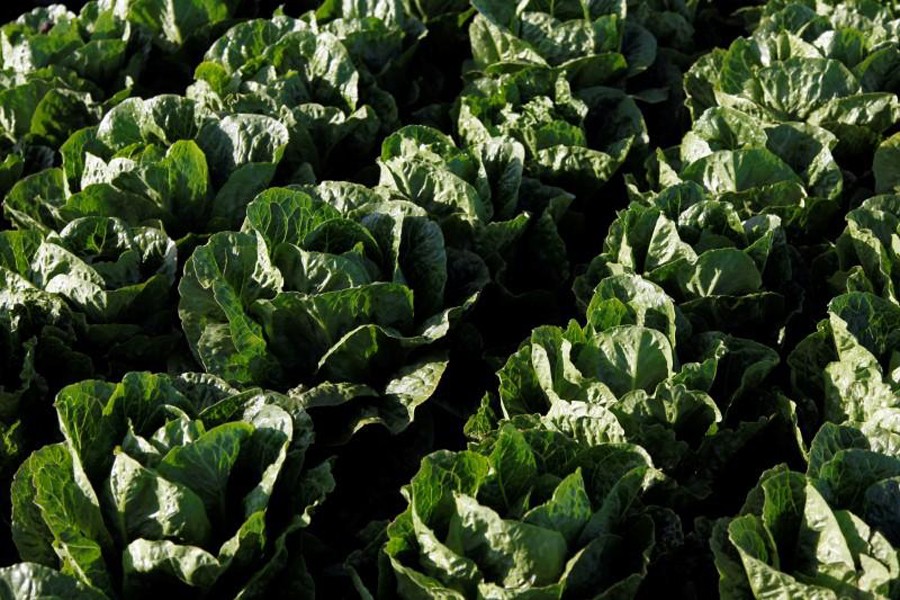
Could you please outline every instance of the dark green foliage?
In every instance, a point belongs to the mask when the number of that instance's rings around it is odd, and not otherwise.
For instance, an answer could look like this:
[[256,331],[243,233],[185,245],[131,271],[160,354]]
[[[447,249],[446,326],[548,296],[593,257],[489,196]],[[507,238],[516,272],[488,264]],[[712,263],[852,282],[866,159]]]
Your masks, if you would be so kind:
[[556,600],[648,598],[900,598],[900,132],[900,7],[896,2],[819,0],[288,0],[94,0],[17,8],[0,22],[0,491],[0,598],[299,598]]

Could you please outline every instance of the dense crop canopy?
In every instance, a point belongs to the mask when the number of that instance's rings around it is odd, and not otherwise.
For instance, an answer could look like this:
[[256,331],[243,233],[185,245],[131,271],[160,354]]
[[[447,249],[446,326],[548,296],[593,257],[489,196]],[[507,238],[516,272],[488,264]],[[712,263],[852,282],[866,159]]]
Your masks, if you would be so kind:
[[0,16],[0,491],[0,598],[11,600],[165,598],[360,598],[368,600],[889,599],[900,596],[900,4],[891,0],[73,0]]

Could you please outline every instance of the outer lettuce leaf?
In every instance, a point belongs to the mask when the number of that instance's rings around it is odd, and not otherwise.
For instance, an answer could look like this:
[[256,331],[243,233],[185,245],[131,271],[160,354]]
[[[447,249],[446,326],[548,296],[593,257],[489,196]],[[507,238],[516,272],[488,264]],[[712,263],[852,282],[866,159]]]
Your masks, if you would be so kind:
[[895,134],[883,142],[876,151],[873,164],[873,169],[876,182],[876,192],[883,193],[888,193],[896,190],[900,185],[900,178],[897,171],[897,147],[900,142],[900,136]]

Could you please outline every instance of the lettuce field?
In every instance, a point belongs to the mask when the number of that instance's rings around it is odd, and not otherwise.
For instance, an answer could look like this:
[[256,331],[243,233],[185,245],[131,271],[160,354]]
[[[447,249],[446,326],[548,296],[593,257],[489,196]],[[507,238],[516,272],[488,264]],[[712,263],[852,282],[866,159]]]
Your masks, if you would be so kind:
[[94,0],[61,4],[7,2],[0,33],[0,600],[352,599],[371,600],[900,599],[900,0],[286,0]]

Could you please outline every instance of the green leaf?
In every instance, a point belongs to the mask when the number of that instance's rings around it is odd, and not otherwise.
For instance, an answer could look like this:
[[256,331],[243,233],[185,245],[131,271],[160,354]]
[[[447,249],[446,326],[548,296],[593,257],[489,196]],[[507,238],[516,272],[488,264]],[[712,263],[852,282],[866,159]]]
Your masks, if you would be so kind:
[[860,514],[864,513],[861,509],[866,491],[871,485],[881,480],[900,476],[900,459],[861,448],[852,448],[838,451],[832,459],[819,469],[819,481],[826,485],[824,489],[829,502],[838,507],[850,509]]
[[247,231],[255,231],[260,233],[271,253],[282,243],[300,244],[314,231],[324,223],[330,220],[340,218],[340,213],[329,205],[315,200],[303,192],[282,188],[270,188],[257,196],[247,207],[247,213],[243,229]]
[[170,578],[197,589],[204,590],[211,587],[221,574],[222,568],[215,556],[197,547],[180,545],[167,540],[153,541],[138,539],[127,546],[123,553],[123,588],[126,594],[138,593],[160,577]]
[[270,295],[280,286],[280,275],[267,262],[259,262],[263,257],[255,239],[251,235],[236,233],[221,233],[212,236],[207,244],[197,249],[185,265],[185,274],[179,285],[179,314],[189,344],[208,371],[234,381],[253,382],[267,382],[277,377],[280,368],[269,353],[262,328],[246,314],[246,307],[258,298]]
[[244,114],[226,117],[222,120],[208,123],[201,129],[197,136],[197,143],[206,155],[214,181],[223,181],[237,168],[251,163],[278,164],[290,138],[286,127],[274,119],[265,116]]
[[79,464],[73,461],[65,446],[58,444],[45,447],[34,453],[20,467],[11,486],[13,510],[12,526],[13,538],[21,557],[25,560],[59,567],[62,572],[75,577],[82,582],[110,594],[113,590],[111,575],[105,563],[103,553],[112,547],[111,539],[103,523],[98,500]]
[[875,179],[875,188],[877,193],[884,193],[895,191],[900,185],[900,170],[898,170],[897,165],[900,160],[900,134],[896,134],[883,142],[878,148],[875,154],[873,168]]
[[[587,324],[599,332],[617,325],[629,324],[655,329],[665,334],[674,346],[675,340],[676,316],[674,302],[661,288],[637,275],[631,274],[624,274],[605,278],[596,287],[586,312]],[[613,313],[623,311],[620,317],[613,317]]]
[[243,422],[225,423],[203,434],[193,443],[172,448],[162,459],[157,467],[157,472],[163,477],[177,484],[181,484],[194,492],[201,498],[209,513],[216,516],[225,514],[227,486],[231,472],[237,462],[242,446],[255,430],[252,426]]
[[770,537],[759,518],[754,515],[748,515],[732,520],[728,527],[729,540],[738,550],[752,592],[758,597],[779,593],[784,593],[799,597],[821,600],[836,600],[838,596],[832,590],[812,585],[807,585],[778,570],[778,560]]
[[714,152],[697,160],[686,167],[682,174],[685,179],[695,181],[714,193],[738,192],[783,182],[801,183],[800,177],[781,159],[767,150],[760,148],[745,149]]
[[123,453],[117,453],[107,484],[106,491],[113,507],[114,522],[118,525],[120,538],[126,543],[139,538],[151,540],[176,539],[189,545],[203,546],[211,534],[211,527],[201,498],[186,486],[168,481],[142,466],[135,460]]
[[[122,149],[135,144],[173,144],[178,140],[188,140],[196,137],[204,115],[194,102],[181,96],[165,94],[145,100],[138,98],[128,98],[109,111],[103,118],[96,131],[96,139],[111,149]],[[86,140],[78,140],[87,146],[91,143],[89,135]]]
[[834,424],[835,423],[824,423],[817,433],[810,446],[809,461],[807,473],[810,477],[818,478],[822,468],[832,460],[841,450],[853,448],[868,449],[869,444],[864,434],[854,427]]
[[531,448],[522,433],[512,426],[503,426],[500,431],[489,458],[493,467],[492,477],[485,483],[483,494],[491,495],[498,494],[500,503],[509,510],[518,504],[523,494],[531,488],[534,478],[538,472],[536,459]]
[[563,572],[566,552],[566,540],[560,533],[525,523],[504,520],[494,511],[478,504],[476,500],[463,494],[455,494],[456,509],[450,524],[447,546],[472,558],[491,577],[506,587],[516,587],[525,585],[540,586],[555,582]]
[[40,564],[25,562],[0,569],[0,596],[18,600],[100,600],[107,598],[102,593],[82,583],[74,577],[64,574]]
[[698,257],[689,278],[682,277],[681,285],[691,293],[701,297],[716,296],[732,296],[752,293],[759,290],[762,286],[762,279],[760,273],[752,259],[743,251],[733,248],[721,248],[705,252]]
[[582,529],[590,519],[592,512],[590,500],[587,494],[580,468],[560,482],[550,500],[532,509],[524,515],[523,521],[543,528],[560,532],[564,537],[569,547],[573,547],[581,533]]
[[218,2],[211,0],[178,0],[174,1],[152,0],[133,0],[127,7],[127,20],[148,28],[166,49],[173,51],[186,42],[196,31],[228,19],[238,4],[233,0]]
[[[359,361],[371,360],[380,354],[378,344],[368,343],[372,338],[364,334],[377,331],[370,328],[359,332],[363,339],[345,337],[370,323],[407,332],[412,324],[412,295],[407,287],[394,284],[374,283],[364,286],[308,296],[292,292],[281,293],[272,300],[259,301],[255,307],[272,351],[288,369],[301,369],[302,373],[313,373],[317,367],[326,365],[337,374],[352,378],[359,369],[368,369]],[[296,352],[295,339],[307,339],[303,352]],[[327,355],[343,347],[340,361]],[[367,347],[370,351],[364,355],[355,354],[362,347]],[[338,363],[349,366],[342,369]]]
[[54,229],[62,225],[63,220],[59,212],[65,202],[65,184],[62,171],[58,169],[47,169],[17,181],[5,198],[3,204],[5,213],[13,223],[24,228],[33,228],[41,230]]
[[674,361],[671,344],[663,334],[655,330],[634,326],[626,325],[613,328],[599,334],[591,347],[585,347],[573,361],[581,372],[603,382],[618,396],[637,389],[650,390],[673,373]]
[[[301,20],[279,17],[275,17],[271,19],[259,19],[243,22],[231,28],[208,49],[204,57],[206,61],[217,63],[226,69],[230,73],[236,72],[246,63],[263,55],[266,50],[280,40],[286,34],[303,29],[306,24]],[[198,74],[203,72],[204,65],[198,66]]]

